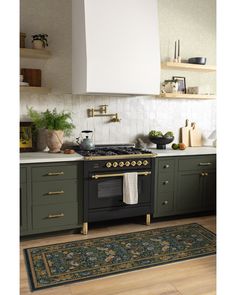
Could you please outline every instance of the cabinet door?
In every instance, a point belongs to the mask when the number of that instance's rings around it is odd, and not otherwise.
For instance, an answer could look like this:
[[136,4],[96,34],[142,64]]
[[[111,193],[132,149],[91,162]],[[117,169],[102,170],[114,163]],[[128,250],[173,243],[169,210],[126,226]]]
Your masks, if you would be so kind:
[[19,191],[20,201],[19,203],[20,207],[20,232],[21,234],[25,232],[26,232],[27,228],[27,190],[26,183],[21,183],[20,186],[20,193]]
[[200,172],[193,171],[190,171],[186,172],[180,172],[178,176],[178,185],[175,203],[177,213],[188,213],[200,211],[203,209],[202,198],[204,179]]
[[203,197],[204,209],[208,211],[212,211],[216,210],[216,171],[208,171],[204,177],[204,192]]

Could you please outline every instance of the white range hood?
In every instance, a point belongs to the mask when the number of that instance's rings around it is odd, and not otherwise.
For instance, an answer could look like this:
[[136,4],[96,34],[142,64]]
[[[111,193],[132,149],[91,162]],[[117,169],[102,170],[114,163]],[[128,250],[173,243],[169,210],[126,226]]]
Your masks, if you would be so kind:
[[72,90],[73,94],[117,94],[140,95],[152,95],[159,94],[160,90],[160,56],[157,0],[72,0]]

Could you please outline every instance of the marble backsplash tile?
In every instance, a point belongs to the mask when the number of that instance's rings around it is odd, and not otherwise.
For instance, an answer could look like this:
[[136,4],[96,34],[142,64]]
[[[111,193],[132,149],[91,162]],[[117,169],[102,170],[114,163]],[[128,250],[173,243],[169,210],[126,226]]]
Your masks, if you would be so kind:
[[[88,96],[82,96],[66,94],[33,95],[25,94],[21,95],[20,119],[24,121],[28,120],[27,115],[27,106],[39,111],[45,111],[47,108],[51,110],[55,108],[59,111],[65,110],[72,113],[73,123],[77,126],[71,135],[67,140],[75,142],[75,138],[81,136],[81,130],[88,129],[94,131],[94,140],[96,144],[104,144],[133,143],[139,137],[145,138],[151,129],[160,130],[163,132],[173,131],[175,136],[175,141],[178,142],[179,138],[179,128],[184,126],[186,118],[192,122],[196,122],[202,131],[204,137],[208,137],[211,132],[216,128],[216,120],[215,116],[216,110],[216,102],[211,100],[200,101],[198,100],[176,99],[158,99],[152,96],[126,97]],[[87,108],[96,108],[103,104],[108,104],[108,113],[118,113],[121,119],[121,123],[109,123],[109,117],[102,117],[88,118],[87,113]],[[147,140],[148,146],[155,146]]]

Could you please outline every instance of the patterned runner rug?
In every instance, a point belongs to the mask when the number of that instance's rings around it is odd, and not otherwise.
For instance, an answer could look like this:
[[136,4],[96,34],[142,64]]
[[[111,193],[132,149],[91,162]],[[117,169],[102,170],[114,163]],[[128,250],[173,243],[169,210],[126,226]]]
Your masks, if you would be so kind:
[[216,253],[216,239],[215,234],[198,224],[194,223],[184,225],[168,227],[137,232],[70,242],[24,249],[25,257],[32,290],[38,290],[44,288],[55,286],[71,282],[81,281],[100,277],[164,264],[189,259],[210,255]]

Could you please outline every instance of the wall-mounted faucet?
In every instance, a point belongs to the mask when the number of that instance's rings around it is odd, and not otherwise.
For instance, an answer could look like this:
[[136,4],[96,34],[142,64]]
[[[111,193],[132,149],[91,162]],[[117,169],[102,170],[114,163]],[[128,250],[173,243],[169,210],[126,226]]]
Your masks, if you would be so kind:
[[119,122],[122,120],[118,117],[118,113],[110,114],[107,113],[107,111],[108,105],[102,105],[97,109],[94,108],[88,109],[88,117],[111,117],[110,121],[108,122]]

